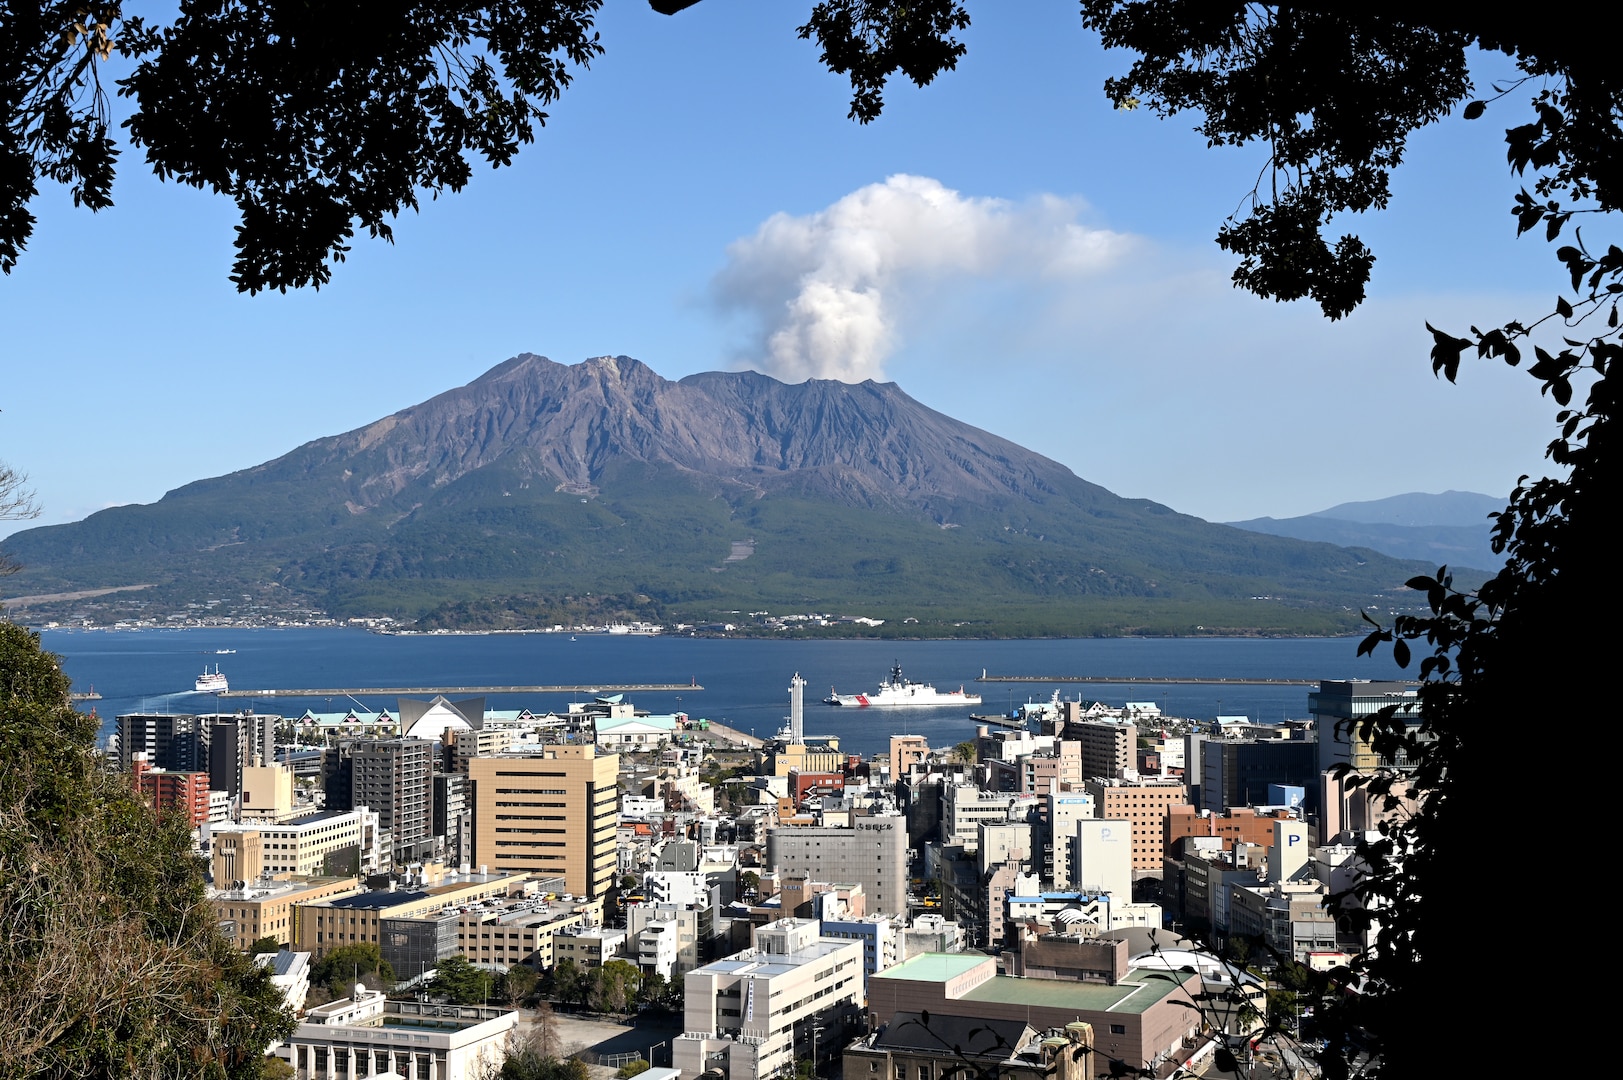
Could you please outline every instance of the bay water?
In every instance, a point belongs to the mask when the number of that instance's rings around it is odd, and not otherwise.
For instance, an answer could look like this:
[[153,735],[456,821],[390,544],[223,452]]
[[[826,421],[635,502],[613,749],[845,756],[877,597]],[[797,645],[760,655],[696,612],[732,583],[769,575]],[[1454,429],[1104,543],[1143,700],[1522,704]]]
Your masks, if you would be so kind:
[[[196,713],[252,709],[292,716],[314,711],[397,709],[394,696],[217,698],[191,689],[198,674],[217,663],[235,689],[662,683],[698,684],[702,689],[627,695],[637,707],[657,713],[683,711],[765,737],[780,729],[788,712],[788,681],[797,672],[807,680],[806,733],[838,735],[844,750],[865,755],[886,749],[893,732],[923,733],[933,746],[949,746],[974,734],[967,709],[847,709],[819,704],[830,692],[872,692],[898,662],[909,679],[983,695],[978,712],[1001,712],[1029,700],[1045,701],[1056,688],[1066,700],[1154,701],[1165,714],[1207,720],[1218,715],[1244,715],[1261,722],[1306,718],[1309,687],[1227,684],[976,683],[982,672],[998,675],[1229,679],[1383,679],[1403,677],[1387,652],[1358,659],[1355,639],[1089,639],[966,641],[802,641],[590,634],[382,635],[351,628],[105,630],[47,630],[42,635],[45,648],[59,655],[76,691],[97,690],[104,741],[116,714],[141,711]],[[537,693],[489,697],[490,708],[559,711],[586,694]]]

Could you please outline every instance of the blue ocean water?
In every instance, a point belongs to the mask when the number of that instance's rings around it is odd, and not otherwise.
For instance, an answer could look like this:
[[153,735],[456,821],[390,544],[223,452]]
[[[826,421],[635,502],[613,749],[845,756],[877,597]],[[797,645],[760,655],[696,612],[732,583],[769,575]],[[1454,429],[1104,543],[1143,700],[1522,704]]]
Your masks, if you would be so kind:
[[[933,745],[950,745],[974,733],[965,710],[850,710],[816,704],[835,687],[842,693],[873,690],[897,661],[911,679],[983,694],[982,712],[1000,712],[1028,700],[1047,700],[1051,693],[1111,703],[1154,700],[1166,714],[1208,719],[1220,713],[1270,722],[1307,716],[1306,686],[974,683],[980,674],[1211,678],[1378,679],[1402,677],[1388,654],[1357,659],[1355,639],[1083,639],[1020,641],[803,641],[553,634],[441,636],[387,636],[344,628],[273,629],[45,631],[43,645],[60,656],[76,690],[95,688],[105,736],[118,713],[138,711],[211,712],[253,707],[286,715],[352,708],[346,699],[302,698],[219,699],[190,689],[198,673],[217,662],[235,689],[645,683],[698,683],[703,690],[635,695],[633,703],[654,712],[685,711],[764,736],[780,728],[788,710],[788,682],[797,671],[807,679],[807,733],[839,735],[842,748],[865,755],[886,748],[889,734],[904,731],[925,734]],[[570,694],[493,696],[493,708],[563,709]],[[393,697],[372,696],[359,700],[367,709],[396,708]]]

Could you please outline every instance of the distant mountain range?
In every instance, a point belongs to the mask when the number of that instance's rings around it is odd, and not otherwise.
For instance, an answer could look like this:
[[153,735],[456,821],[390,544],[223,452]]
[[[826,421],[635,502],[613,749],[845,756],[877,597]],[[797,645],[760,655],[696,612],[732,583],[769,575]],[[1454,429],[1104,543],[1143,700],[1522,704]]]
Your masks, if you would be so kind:
[[567,366],[526,353],[466,385],[342,435],[315,440],[261,466],[179,487],[154,504],[113,507],[79,522],[17,532],[2,545],[26,569],[6,584],[8,594],[57,597],[30,603],[29,618],[71,617],[97,605],[102,616],[310,607],[345,616],[388,614],[437,626],[504,626],[594,613],[702,622],[753,611],[856,613],[887,619],[886,632],[961,634],[1327,632],[1354,628],[1360,609],[1408,610],[1417,600],[1400,584],[1427,565],[1207,523],[1149,501],[1122,499],[1039,454],[926,408],[892,384],[813,381],[790,386],[754,372],[706,373],[671,382],[629,357],[602,357]]
[[1438,494],[1410,493],[1373,501],[1344,503],[1309,515],[1286,519],[1263,518],[1229,523],[1235,527],[1272,535],[1371,549],[1393,557],[1495,572],[1505,561],[1491,550],[1489,514],[1505,509],[1506,498],[1451,490]]

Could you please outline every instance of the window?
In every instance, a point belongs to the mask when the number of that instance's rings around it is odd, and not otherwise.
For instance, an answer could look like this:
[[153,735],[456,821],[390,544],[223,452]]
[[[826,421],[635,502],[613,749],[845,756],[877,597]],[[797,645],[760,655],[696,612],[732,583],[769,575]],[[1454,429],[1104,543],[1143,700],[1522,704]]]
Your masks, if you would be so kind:
[[1126,1035],[1126,1027],[1122,1024],[1113,1024],[1110,1025],[1110,1033],[1114,1035]]

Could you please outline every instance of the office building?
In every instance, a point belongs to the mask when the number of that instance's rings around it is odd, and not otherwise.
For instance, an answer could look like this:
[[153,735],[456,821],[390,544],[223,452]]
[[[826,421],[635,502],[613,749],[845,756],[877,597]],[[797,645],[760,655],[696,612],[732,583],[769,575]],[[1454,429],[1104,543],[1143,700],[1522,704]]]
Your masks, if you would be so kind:
[[468,777],[472,789],[474,862],[502,872],[524,870],[563,878],[569,893],[595,898],[603,897],[613,884],[617,863],[616,843],[619,756],[587,744],[546,746],[537,752],[470,759]]
[[1098,818],[1130,822],[1133,846],[1133,869],[1136,874],[1147,873],[1160,874],[1163,864],[1165,819],[1171,807],[1184,804],[1187,800],[1186,788],[1180,782],[1152,779],[1137,780],[1089,779],[1085,789],[1093,797],[1095,814]]
[[794,1070],[798,1056],[820,1061],[839,1055],[860,1017],[864,959],[860,941],[823,938],[816,920],[784,918],[755,930],[753,948],[686,973],[684,1033],[673,1040],[673,1065],[681,1071],[682,1080],[691,1080],[718,1067],[729,1080],[760,1080]]
[[768,830],[766,863],[768,868],[780,874],[800,874],[817,881],[860,885],[872,912],[900,916],[907,913],[908,853],[906,818],[894,815],[854,817],[852,827],[788,826]]

